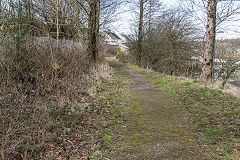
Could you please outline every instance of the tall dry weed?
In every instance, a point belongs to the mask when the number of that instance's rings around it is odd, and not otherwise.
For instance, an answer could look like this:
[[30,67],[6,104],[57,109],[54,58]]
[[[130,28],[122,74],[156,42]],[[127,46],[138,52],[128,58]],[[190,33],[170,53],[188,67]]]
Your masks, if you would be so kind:
[[69,46],[63,48],[61,45],[56,44],[54,40],[50,39],[36,40],[36,38],[32,39],[28,37],[24,38],[21,42],[19,51],[16,50],[16,44],[13,38],[9,37],[1,44],[0,59],[0,104],[1,108],[0,113],[0,157],[3,159],[37,159],[45,153],[52,140],[57,141],[54,137],[64,134],[67,128],[75,123],[71,118],[82,119],[82,116],[71,112],[73,107],[84,102],[84,97],[89,95],[88,91],[92,87],[97,87],[104,80],[110,80],[110,74],[111,70],[107,64],[99,64],[93,67],[85,59],[85,49],[83,43],[81,48]]

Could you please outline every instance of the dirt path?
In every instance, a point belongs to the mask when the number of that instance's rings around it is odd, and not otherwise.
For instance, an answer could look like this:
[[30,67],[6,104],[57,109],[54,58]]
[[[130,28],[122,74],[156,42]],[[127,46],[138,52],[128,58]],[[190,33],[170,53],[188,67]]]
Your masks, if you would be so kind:
[[110,65],[118,70],[122,74],[130,77],[134,81],[128,97],[130,107],[125,110],[128,114],[125,124],[119,132],[118,141],[114,147],[112,154],[108,159],[125,160],[178,160],[209,159],[206,151],[202,147],[198,145],[195,135],[188,131],[187,123],[185,122],[177,103],[173,101],[173,99],[157,85],[149,81],[142,76],[117,64],[110,62]]

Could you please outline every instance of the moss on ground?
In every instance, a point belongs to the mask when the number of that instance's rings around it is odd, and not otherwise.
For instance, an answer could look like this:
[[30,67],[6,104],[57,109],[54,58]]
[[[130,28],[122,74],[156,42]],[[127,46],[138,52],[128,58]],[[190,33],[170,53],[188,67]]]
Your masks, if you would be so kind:
[[229,159],[238,160],[240,156],[240,142],[239,138],[240,128],[240,99],[229,94],[225,94],[220,90],[216,90],[206,87],[198,80],[190,80],[183,78],[178,77],[170,76],[147,70],[134,66],[129,66],[127,67],[143,75],[147,78],[153,81],[157,84],[166,92],[179,103],[179,108],[183,111],[185,116],[192,124],[191,130],[199,135],[202,144],[210,147],[216,154],[215,159]]
[[133,80],[133,84],[129,91],[128,95],[126,96],[127,104],[124,110],[126,114],[124,123],[118,132],[118,142],[116,146],[114,146],[112,154],[110,155],[110,159],[158,159],[211,159],[212,157],[211,152],[205,147],[200,144],[195,134],[191,132],[179,106],[165,89],[169,87],[162,86],[162,82],[159,86],[150,82],[145,78],[136,73],[117,64],[111,64],[119,70],[120,70],[120,74],[126,75]]

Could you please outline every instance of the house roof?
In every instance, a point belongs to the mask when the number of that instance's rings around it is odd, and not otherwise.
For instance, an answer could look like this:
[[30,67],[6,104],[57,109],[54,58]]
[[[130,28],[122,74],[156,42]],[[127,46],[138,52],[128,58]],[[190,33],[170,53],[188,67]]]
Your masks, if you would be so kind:
[[108,35],[109,36],[113,39],[119,39],[120,41],[120,39],[115,33],[111,32],[107,31],[109,32],[106,32]]
[[223,61],[225,60],[215,58],[214,60],[213,58],[213,62],[218,63],[226,63],[226,61]]
[[126,40],[130,40],[129,37],[121,33],[120,35]]

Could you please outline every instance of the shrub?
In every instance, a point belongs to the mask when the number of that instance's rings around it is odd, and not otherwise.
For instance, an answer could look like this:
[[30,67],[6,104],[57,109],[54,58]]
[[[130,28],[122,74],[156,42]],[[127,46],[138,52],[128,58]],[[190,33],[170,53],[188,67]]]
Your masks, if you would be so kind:
[[[94,86],[98,87],[101,81],[109,78],[110,67],[106,64],[102,64],[92,67],[85,59],[85,49],[84,44],[81,50],[73,47],[64,48],[55,44],[54,38],[49,41],[46,39],[39,42],[35,39],[30,39],[26,36],[21,42],[21,47],[19,53],[16,49],[14,40],[9,36],[0,47],[0,104],[1,108],[0,113],[0,159],[47,159],[42,157],[49,150],[58,148],[51,147],[51,143],[59,144],[59,137],[72,133],[68,130],[75,127],[80,127],[79,125],[85,117],[81,108],[84,103],[91,102],[91,97],[88,93],[89,88]],[[74,108],[80,108],[76,112]]]
[[117,49],[116,58],[117,60],[119,58],[120,54],[120,45]]
[[[159,15],[156,21],[155,25],[150,32],[148,31],[142,41],[142,51],[140,56],[141,58],[141,66],[145,68],[151,68],[156,71],[167,74],[171,75],[182,76],[187,76],[192,75],[193,69],[191,62],[191,58],[195,44],[197,47],[196,39],[197,35],[196,29],[192,23],[188,18],[188,15],[184,11],[177,9],[165,10],[162,15]],[[129,44],[128,44],[130,52],[133,56],[138,57],[138,44],[137,40],[131,40]],[[178,20],[181,19],[181,21]]]
[[102,44],[100,50],[101,54],[100,52],[101,55],[114,56],[116,55],[117,46],[106,44]]

